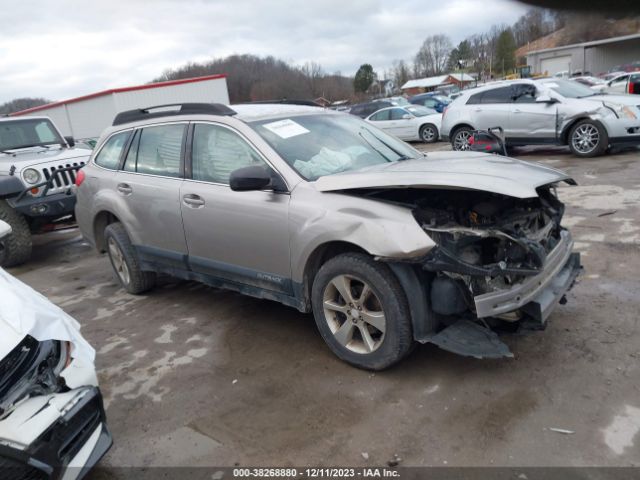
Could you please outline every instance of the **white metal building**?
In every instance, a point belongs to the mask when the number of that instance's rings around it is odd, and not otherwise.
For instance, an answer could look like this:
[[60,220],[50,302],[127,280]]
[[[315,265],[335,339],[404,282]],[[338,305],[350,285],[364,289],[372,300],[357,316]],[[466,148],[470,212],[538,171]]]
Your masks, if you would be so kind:
[[527,59],[527,65],[531,66],[533,72],[553,75],[559,72],[590,72],[594,74],[600,74],[627,64],[640,61],[640,33],[588,42],[528,52],[526,55]]
[[12,116],[49,116],[65,136],[72,136],[77,139],[90,139],[99,137],[102,131],[111,125],[116,114],[123,111],[160,105],[180,103],[216,103],[229,104],[226,75],[221,74],[155,83],[130,87],[111,89],[67,100],[40,106],[13,113]]

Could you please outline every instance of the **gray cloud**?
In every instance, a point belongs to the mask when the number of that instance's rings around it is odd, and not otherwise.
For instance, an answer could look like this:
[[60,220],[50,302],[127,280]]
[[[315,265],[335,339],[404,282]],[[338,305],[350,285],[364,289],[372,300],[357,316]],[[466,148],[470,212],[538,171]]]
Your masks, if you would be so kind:
[[445,32],[455,44],[470,34],[484,32],[494,23],[511,23],[526,10],[525,6],[510,0],[484,0],[481,6],[475,0],[397,0],[393,2],[378,0],[321,0],[303,2],[291,0],[270,1],[254,0],[153,0],[94,0],[90,2],[74,0],[42,1],[24,0],[0,11],[0,57],[2,61],[0,89],[0,103],[21,96],[42,96],[54,99],[63,99],[110,88],[147,82],[167,69],[189,62],[239,53],[276,56],[297,64],[313,61],[321,64],[325,71],[353,74],[361,63],[370,63],[379,71],[389,67],[394,59],[411,59],[426,36]]

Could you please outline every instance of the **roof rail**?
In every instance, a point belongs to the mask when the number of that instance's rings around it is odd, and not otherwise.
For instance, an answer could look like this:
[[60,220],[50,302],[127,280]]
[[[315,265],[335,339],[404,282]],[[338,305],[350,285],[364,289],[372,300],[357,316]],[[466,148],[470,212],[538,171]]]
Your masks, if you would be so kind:
[[[226,105],[214,103],[179,103],[175,104],[168,104],[130,110],[118,113],[115,117],[112,124],[114,126],[151,118],[190,114],[203,114],[231,116],[237,113]],[[171,107],[180,107],[172,110],[165,110]],[[151,111],[159,109],[159,111]]]
[[275,100],[262,100],[246,102],[242,102],[242,104],[276,104],[297,105],[304,106],[323,107],[320,104],[311,100],[282,99]]

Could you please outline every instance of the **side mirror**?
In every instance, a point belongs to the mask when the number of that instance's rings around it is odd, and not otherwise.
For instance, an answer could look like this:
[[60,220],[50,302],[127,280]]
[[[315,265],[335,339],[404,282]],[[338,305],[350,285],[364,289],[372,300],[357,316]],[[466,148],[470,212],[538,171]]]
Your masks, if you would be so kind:
[[557,99],[552,97],[547,94],[540,94],[536,99],[536,103],[542,103],[553,104],[558,102],[558,100]]
[[73,137],[71,136],[65,136],[64,138],[69,147],[74,147],[75,145],[75,141]]
[[0,221],[0,239],[1,239],[11,234],[12,230],[11,226],[7,223],[1,220]]
[[230,175],[230,188],[234,191],[248,191],[263,190],[271,186],[272,182],[271,172],[265,168],[260,166],[248,166],[232,171]]
[[411,115],[407,113],[408,114],[403,114],[402,119],[408,120],[412,118],[412,116]]

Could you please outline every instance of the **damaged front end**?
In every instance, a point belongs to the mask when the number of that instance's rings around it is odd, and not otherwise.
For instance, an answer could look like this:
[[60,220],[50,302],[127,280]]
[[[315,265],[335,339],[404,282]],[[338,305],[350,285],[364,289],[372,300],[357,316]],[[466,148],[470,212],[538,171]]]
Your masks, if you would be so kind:
[[439,330],[417,340],[431,342],[456,353],[481,358],[512,356],[508,349],[489,327],[508,324],[515,328],[543,329],[550,314],[558,302],[564,303],[566,293],[571,287],[581,268],[579,254],[572,252],[573,242],[569,231],[560,226],[565,207],[556,197],[554,184],[537,188],[538,197],[520,199],[489,192],[470,190],[430,190],[378,191],[374,196],[411,205],[415,218],[436,245],[426,256],[409,261],[428,274],[427,298],[431,312],[439,317]]

